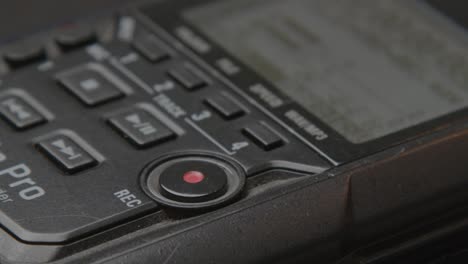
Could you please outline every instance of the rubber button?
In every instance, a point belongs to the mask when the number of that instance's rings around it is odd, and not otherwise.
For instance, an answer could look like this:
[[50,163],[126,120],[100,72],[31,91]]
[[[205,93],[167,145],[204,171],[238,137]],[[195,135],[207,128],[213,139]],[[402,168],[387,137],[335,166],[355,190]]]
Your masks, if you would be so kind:
[[47,120],[39,110],[33,105],[24,98],[19,95],[13,94],[5,94],[0,96],[0,116],[17,129],[20,130],[27,129],[47,122]]
[[179,67],[172,69],[168,72],[169,76],[181,85],[186,89],[190,91],[193,91],[202,88],[207,85],[207,83],[200,73],[194,69],[193,68],[192,66],[184,65]]
[[198,209],[217,206],[232,200],[242,189],[245,181],[245,177],[243,171],[231,163],[217,157],[198,155],[194,154],[185,156],[166,159],[153,163],[144,171],[143,188],[159,203],[170,207],[190,209]]
[[134,145],[139,148],[144,148],[153,146],[171,139],[175,138],[176,134],[167,127],[153,115],[145,110],[135,107],[111,116],[108,120],[109,124],[114,128]]
[[4,57],[9,66],[13,68],[17,68],[45,60],[46,58],[46,52],[43,46],[39,45],[31,44],[21,44],[9,49],[5,52]]
[[160,62],[170,58],[170,54],[164,44],[155,36],[147,32],[138,32],[133,41],[132,46],[141,54],[150,61],[154,63]]
[[264,124],[260,123],[254,123],[245,127],[242,131],[242,133],[253,141],[253,142],[266,151],[272,150],[282,146],[284,143],[283,139],[275,132],[269,127]]
[[73,25],[61,30],[55,38],[56,42],[63,50],[67,52],[97,42],[97,35],[95,31],[91,28],[87,26],[81,26]]
[[118,87],[122,87],[122,82],[112,73],[105,67],[99,64],[89,63],[70,70],[65,71],[58,74],[57,77],[58,82],[63,86],[71,93],[81,100],[85,104],[89,106],[95,106],[114,100],[124,97],[126,95]]
[[220,114],[223,118],[227,120],[231,120],[241,116],[245,114],[244,110],[234,99],[229,96],[222,94],[216,94],[218,95],[209,96],[205,101],[206,104]]
[[94,166],[98,164],[98,161],[81,146],[71,138],[65,135],[59,134],[47,138],[39,142],[37,146],[47,157],[55,163],[63,170],[67,173],[75,173],[89,168]]

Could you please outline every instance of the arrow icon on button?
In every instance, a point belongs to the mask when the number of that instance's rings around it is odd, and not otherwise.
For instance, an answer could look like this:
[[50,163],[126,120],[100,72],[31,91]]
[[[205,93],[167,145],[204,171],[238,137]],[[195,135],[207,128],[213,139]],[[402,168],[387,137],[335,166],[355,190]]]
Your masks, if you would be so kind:
[[72,147],[66,145],[65,141],[63,139],[59,139],[51,143],[51,144],[59,149],[59,151],[63,153],[68,156],[68,159],[71,160],[81,157],[81,154],[77,154]]
[[132,114],[134,115],[130,115],[126,117],[126,120],[134,124],[141,124],[142,122],[141,118],[136,114]]

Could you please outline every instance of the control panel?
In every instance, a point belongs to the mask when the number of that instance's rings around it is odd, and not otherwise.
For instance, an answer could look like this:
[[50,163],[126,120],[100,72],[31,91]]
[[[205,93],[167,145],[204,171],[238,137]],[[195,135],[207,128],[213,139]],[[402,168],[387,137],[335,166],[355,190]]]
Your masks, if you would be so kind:
[[189,55],[184,46],[174,40],[161,35],[132,16],[122,16],[94,24],[55,30],[31,41],[12,45],[1,50],[2,57],[0,83],[0,223],[3,230],[19,240],[29,243],[66,244],[155,212],[169,208],[178,212],[214,209],[241,199],[247,181],[260,173],[275,169],[312,174],[321,172],[332,166],[322,156],[293,135],[292,130],[264,111],[239,88],[224,82],[216,70]]

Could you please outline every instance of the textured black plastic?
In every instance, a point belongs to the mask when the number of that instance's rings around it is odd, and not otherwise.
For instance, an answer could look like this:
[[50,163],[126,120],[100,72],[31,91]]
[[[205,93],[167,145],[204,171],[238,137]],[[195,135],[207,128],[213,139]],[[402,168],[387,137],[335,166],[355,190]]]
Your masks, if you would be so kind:
[[[221,81],[216,69],[204,67],[183,52],[182,44],[162,35],[147,17],[136,11],[123,11],[126,15],[85,22],[99,27],[99,43],[62,55],[53,42],[54,30],[32,37],[38,42],[45,41],[52,64],[34,64],[19,70],[2,68],[0,91],[20,89],[28,93],[51,113],[47,124],[19,132],[2,121],[0,128],[0,263],[282,263],[308,263],[313,260],[323,262],[332,261],[378,238],[415,224],[419,224],[462,204],[468,196],[464,190],[468,184],[464,162],[468,156],[468,128],[460,121],[430,131],[405,143],[362,158],[335,167],[320,154],[293,135],[293,131],[279,123],[250,100]],[[195,156],[213,156],[228,160],[247,176],[244,189],[226,201],[221,208],[197,211],[180,210],[158,205],[145,190],[142,171],[164,157],[188,154]],[[92,108],[86,107],[53,80],[57,73],[91,62],[100,65],[118,78],[118,86],[127,96],[123,99]],[[177,139],[161,142],[147,149],[136,148],[107,124],[106,120],[116,113],[135,106],[145,109],[177,135]],[[35,143],[51,133],[63,133],[74,137],[101,165],[69,176],[35,148]],[[136,31],[154,35],[167,45],[171,59],[154,63],[139,55],[121,29],[135,22]],[[268,152],[243,134],[242,129],[255,121],[272,128],[285,143]],[[226,120],[203,103],[204,99],[220,92],[234,98],[247,113],[232,120]],[[166,72],[182,65],[195,68],[207,82],[207,86],[190,92],[173,80]],[[36,199],[26,200],[19,195],[23,189],[14,189],[24,185],[43,189],[45,194]],[[32,172],[23,178],[19,174],[26,174],[26,166]],[[21,185],[17,180],[31,179]]]
[[[158,204],[142,190],[146,186],[140,184],[140,173],[148,164],[171,153],[186,153],[190,151],[194,157],[211,153],[216,156],[225,156],[234,161],[240,177],[222,198],[222,204],[233,202],[243,188],[244,174],[251,177],[263,171],[275,168],[301,171],[312,174],[323,171],[331,166],[319,154],[307,147],[243,98],[236,99],[248,112],[243,117],[228,121],[214,113],[204,104],[204,98],[221,92],[235,97],[234,92],[182,54],[172,49],[171,60],[155,63],[139,56],[133,48],[132,41],[119,36],[119,28],[125,19],[132,19],[139,34],[156,35],[139,23],[135,18],[123,17],[120,21],[112,18],[96,21],[96,27],[103,27],[98,43],[87,46],[73,52],[48,54],[51,60],[44,63],[36,63],[18,70],[12,69],[2,77],[1,90],[6,92],[18,90],[27,94],[50,112],[50,120],[46,124],[19,132],[5,124],[0,131],[2,160],[0,164],[0,184],[4,198],[0,210],[0,221],[5,231],[10,233],[17,239],[27,243],[65,245],[160,210]],[[156,118],[177,137],[173,140],[159,140],[143,149],[129,143],[124,137],[131,136],[111,128],[107,121],[116,114],[136,106]],[[106,93],[110,84],[124,96],[118,100],[103,100],[96,104],[85,103],[57,80],[78,69],[90,69],[98,75],[81,76],[76,84],[91,97],[101,89]],[[242,134],[242,128],[248,124],[261,121],[267,123],[284,136],[285,146],[267,152]],[[189,91],[178,85],[169,73],[172,69],[188,67],[205,80],[207,84],[196,91]],[[66,158],[74,158],[80,147],[97,161],[97,166],[64,171]],[[54,155],[61,155],[60,160],[42,147],[38,148],[44,140],[59,134],[65,135],[78,145],[64,144],[56,149]],[[1,243],[0,249],[8,259],[15,260],[13,252],[6,250],[8,243]],[[54,41],[54,31],[37,37],[37,42],[44,40]],[[150,122],[134,124],[137,133],[148,133],[140,125],[151,126]],[[97,85],[103,76],[107,80],[104,86]],[[56,258],[53,253],[43,261]],[[18,262],[29,256],[19,256]],[[105,39],[107,33],[114,37]],[[31,254],[32,260],[40,261]]]

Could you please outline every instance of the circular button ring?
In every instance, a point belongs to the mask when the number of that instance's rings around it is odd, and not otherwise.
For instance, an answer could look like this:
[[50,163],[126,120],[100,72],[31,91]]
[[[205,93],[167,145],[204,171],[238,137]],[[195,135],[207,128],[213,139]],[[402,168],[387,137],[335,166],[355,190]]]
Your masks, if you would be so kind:
[[176,208],[193,209],[201,209],[218,206],[226,203],[232,200],[239,194],[243,187],[245,182],[245,175],[242,169],[225,159],[216,156],[195,154],[195,155],[185,154],[187,155],[172,156],[160,159],[152,163],[143,171],[142,182],[143,189],[157,202],[162,205]]

